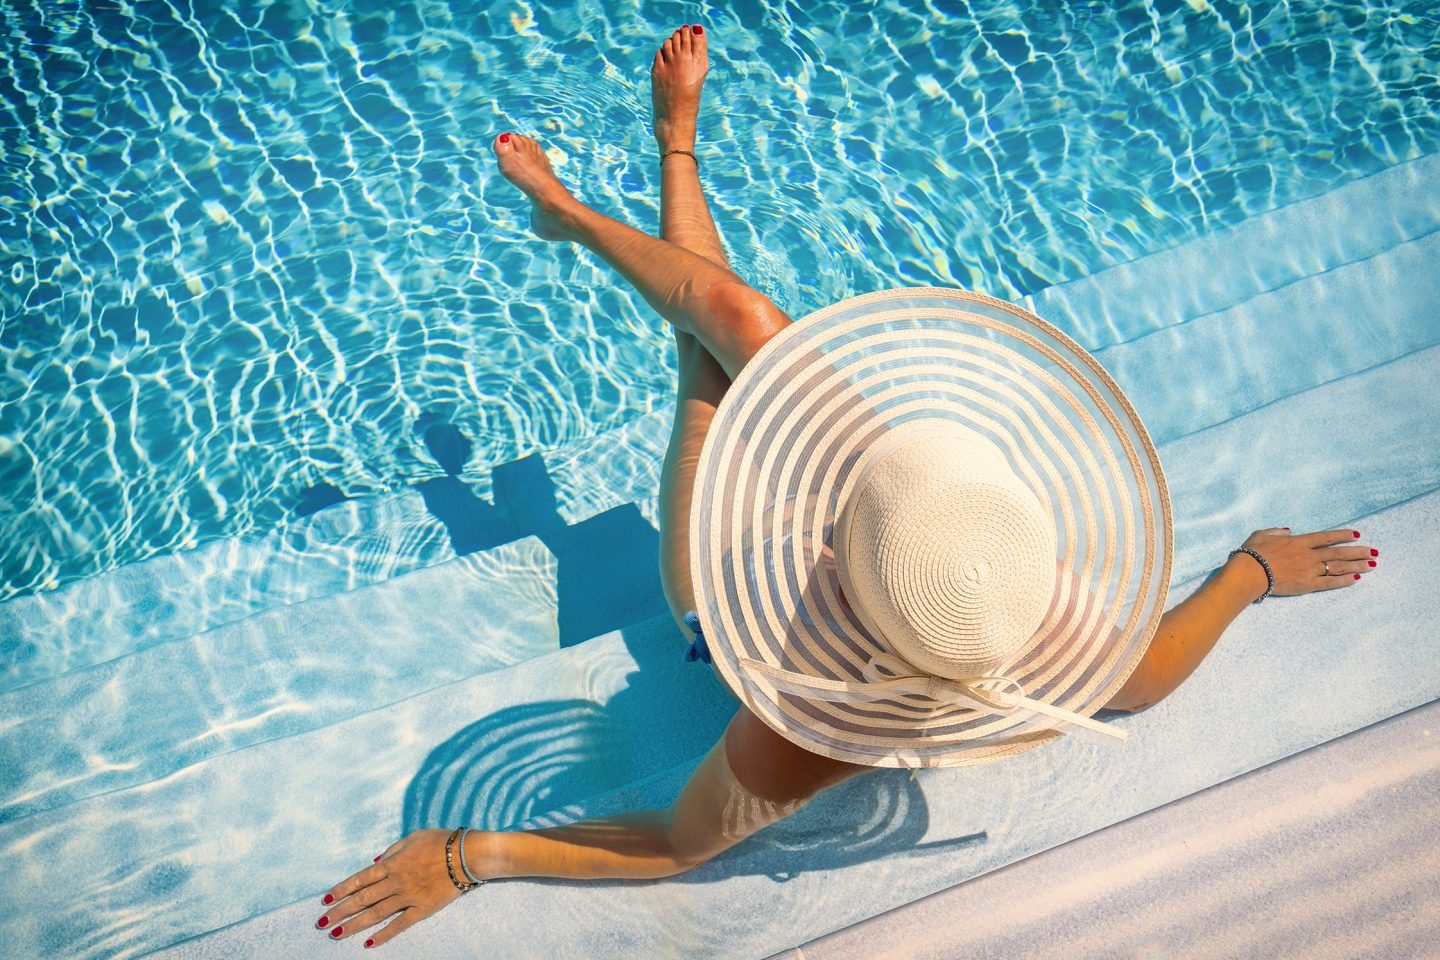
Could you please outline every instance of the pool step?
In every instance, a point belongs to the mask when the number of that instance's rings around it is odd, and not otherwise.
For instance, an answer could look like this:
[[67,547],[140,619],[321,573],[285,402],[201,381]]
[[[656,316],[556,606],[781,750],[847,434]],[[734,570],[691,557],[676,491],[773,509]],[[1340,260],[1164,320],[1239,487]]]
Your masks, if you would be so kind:
[[558,649],[555,558],[537,538],[528,537],[486,552],[472,554],[360,589],[282,607],[46,681],[0,693],[0,823],[113,790],[143,784],[210,757],[334,723],[454,681],[503,668]]
[[[490,884],[404,934],[392,947],[403,957],[446,956],[477,942],[494,958],[652,956],[715,958],[768,956],[1140,814],[1436,699],[1440,684],[1430,648],[1416,628],[1440,616],[1440,599],[1429,586],[1440,559],[1440,492],[1359,519],[1369,538],[1386,546],[1388,569],[1359,588],[1269,601],[1245,613],[1181,690],[1142,715],[1112,720],[1131,735],[1119,750],[1067,739],[986,767],[870,773],[822,794],[806,808],[691,873],[657,883],[506,881]],[[267,955],[327,960],[336,948],[314,926],[324,888],[352,871],[387,839],[374,824],[412,823],[400,782],[414,776],[415,792],[439,793],[430,762],[408,769],[393,760],[400,737],[389,733],[380,740],[381,771],[361,785],[306,775],[278,809],[244,815],[238,827],[256,831],[252,854],[235,840],[191,847],[192,870],[221,875],[205,885],[192,875],[175,892],[133,936],[144,945],[229,922],[263,900],[251,890],[226,889],[219,877],[239,876],[249,855],[278,905],[283,892],[295,902],[163,951],[164,960],[192,960]],[[566,821],[668,804],[699,756],[637,786],[563,807]],[[628,736],[638,743],[653,729],[686,722],[685,712],[662,695]],[[127,821],[148,807],[99,799],[91,818]],[[130,902],[90,880],[77,892],[101,906]],[[617,667],[609,649],[595,666],[601,689],[608,689]],[[459,823],[470,811],[455,805],[432,809],[435,824]],[[51,868],[25,888],[86,878]],[[228,812],[209,797],[184,807],[213,816]],[[514,746],[515,763],[537,749],[537,741],[522,736]],[[453,750],[447,767],[458,777],[469,754]],[[142,848],[168,850],[157,825]],[[310,812],[321,803],[340,812],[326,819]],[[1177,586],[1177,601],[1199,585],[1193,580]],[[536,917],[568,917],[564,924],[535,924]],[[530,819],[533,826],[558,822],[555,815]]]
[[[715,740],[735,706],[707,669],[683,662],[675,625],[667,614],[501,670],[462,680],[334,724],[210,758],[143,785],[113,791],[0,825],[0,847],[10,855],[12,881],[0,917],[9,956],[134,956],[272,909],[331,885],[417,825],[467,821],[478,827],[502,828],[675,768]],[[278,942],[261,955],[286,955]]]
[[37,593],[0,604],[0,690],[11,689],[239,620],[269,609],[378,582],[456,556],[442,524],[429,514],[419,493],[408,490],[396,494],[345,501],[263,535],[227,539],[137,563],[48,592]]
[[[646,463],[658,430],[668,439],[668,412],[647,415],[607,433],[491,467],[484,484],[491,499],[482,499],[472,486],[454,477],[435,478],[399,492],[349,500],[292,521],[270,533],[205,543],[196,549],[153,558],[47,592],[0,603],[0,693],[245,619],[271,609],[362,588],[530,534],[590,524],[584,535],[594,540],[603,526],[608,537],[630,543],[658,527],[655,492],[658,487],[658,461]],[[607,471],[633,470],[651,486],[632,501],[597,500],[586,487],[595,477],[579,464],[599,459]],[[590,623],[565,623],[561,631],[573,640],[595,635]]]
[[[1027,296],[1026,306],[1061,326],[1082,345],[1093,352],[1202,317],[1231,310],[1298,281],[1365,261],[1440,231],[1440,193],[1432,188],[1440,179],[1440,155],[1430,155],[1396,165],[1315,196],[1267,212],[1201,238]],[[1373,287],[1352,304],[1351,323],[1365,325],[1375,321],[1387,329],[1398,320],[1369,309],[1375,295],[1383,299],[1396,292]],[[1304,314],[1288,318],[1309,333]],[[1408,274],[1412,291],[1415,277]]]

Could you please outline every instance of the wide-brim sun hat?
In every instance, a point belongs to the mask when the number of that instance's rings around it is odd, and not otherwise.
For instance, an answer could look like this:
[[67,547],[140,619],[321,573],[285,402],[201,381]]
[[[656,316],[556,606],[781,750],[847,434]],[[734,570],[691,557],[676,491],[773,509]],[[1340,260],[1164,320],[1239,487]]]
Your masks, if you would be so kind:
[[1097,360],[1057,327],[1018,306],[973,291],[918,287],[857,296],[810,314],[774,336],[738,374],[713,418],[698,465],[690,519],[691,569],[699,614],[713,663],[747,708],[791,742],[831,759],[882,767],[943,767],[986,762],[1021,753],[1067,733],[1113,744],[1126,733],[1093,718],[1138,666],[1163,615],[1173,550],[1170,501],[1156,449],[1130,402]]

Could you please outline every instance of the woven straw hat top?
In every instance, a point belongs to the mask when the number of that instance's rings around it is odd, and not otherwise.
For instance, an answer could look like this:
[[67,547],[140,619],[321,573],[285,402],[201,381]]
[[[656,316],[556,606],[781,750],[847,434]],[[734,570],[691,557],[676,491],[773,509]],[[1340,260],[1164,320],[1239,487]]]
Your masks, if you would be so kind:
[[1168,492],[1154,446],[1126,397],[1094,358],[1057,328],[1017,306],[965,290],[892,290],[854,298],[816,312],[778,333],[739,373],[712,422],[697,471],[691,518],[692,579],[712,661],[749,709],[786,738],[825,757],[874,766],[931,767],[985,762],[1031,749],[1066,732],[1114,744],[1126,734],[1091,717],[1120,688],[1143,656],[1163,612],[1173,550]]

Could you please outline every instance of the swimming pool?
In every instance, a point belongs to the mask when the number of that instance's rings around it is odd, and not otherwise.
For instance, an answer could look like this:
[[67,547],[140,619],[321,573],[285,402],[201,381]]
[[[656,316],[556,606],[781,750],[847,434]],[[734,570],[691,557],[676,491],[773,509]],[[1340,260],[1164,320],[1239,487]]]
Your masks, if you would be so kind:
[[[1305,315],[1272,297],[1230,343],[1227,309],[1258,292],[1428,236],[1422,217],[1356,216],[1378,197],[1425,196],[1396,170],[1438,152],[1437,20],[1416,4],[1007,4],[899,6],[742,4],[654,9],[431,2],[237,5],[141,2],[120,6],[13,2],[6,9],[0,212],[0,492],[8,536],[0,546],[0,599],[30,601],[210,545],[252,551],[375,517],[435,537],[413,484],[442,474],[416,435],[422,414],[448,416],[476,446],[461,479],[482,497],[497,493],[490,467],[542,449],[549,467],[645,498],[655,451],[625,431],[665,416],[674,384],[671,338],[660,321],[590,256],[534,242],[518,194],[496,176],[484,145],[502,128],[534,133],[550,145],[560,176],[600,209],[653,229],[659,184],[647,124],[647,59],[661,30],[699,18],[714,39],[699,153],[716,217],[739,271],[797,316],[852,293],[902,285],[962,285],[1010,298],[1037,294],[1036,308],[1116,367],[1179,478],[1245,474],[1240,450],[1294,463],[1278,434],[1185,442],[1210,426],[1426,345],[1425,317],[1399,310],[1394,344],[1369,324],[1324,333],[1325,363],[1296,356],[1292,335]],[[643,796],[683,774],[701,724],[675,732],[660,712],[674,684],[698,682],[637,652],[661,627],[569,647],[604,630],[564,624],[566,557],[531,540],[483,558],[338,595],[326,610],[405,639],[354,650],[314,617],[301,586],[263,582],[274,608],[222,632],[208,619],[154,650],[89,648],[67,612],[40,639],[60,650],[31,656],[7,634],[0,846],[36,891],[63,875],[99,898],[28,917],[19,894],[0,920],[22,951],[134,956],[310,896],[347,844],[452,815],[467,789],[504,802],[484,814],[495,828],[564,812],[596,796]],[[1200,572],[1261,502],[1330,520],[1367,513],[1427,490],[1389,460],[1338,499],[1334,460],[1311,452],[1303,490],[1180,490],[1177,582]],[[823,875],[860,870],[875,889],[916,893],[885,869],[936,824],[952,832],[962,800],[884,782],[856,850],[817,849],[799,822],[776,834],[820,875],[817,904],[845,922]],[[1089,278],[1169,250],[1190,274],[1224,261],[1231,297],[1181,309],[1147,274],[1121,298],[1086,294]],[[337,783],[324,761],[359,740],[394,736],[413,746]],[[459,618],[488,621],[477,639],[437,660],[417,635]],[[366,499],[294,521],[298,492],[324,482]],[[469,691],[489,670],[493,697],[438,709],[426,698],[445,685]],[[1003,789],[1054,802],[1046,771],[1010,771]],[[753,894],[784,870],[753,849],[721,870],[761,863]],[[593,895],[634,919],[634,891],[618,886]],[[1277,244],[1249,227],[1260,214],[1288,220]],[[256,791],[282,796],[283,816],[256,818]],[[1425,398],[1414,375],[1394,380],[1385,395]],[[1187,771],[1162,780],[1163,790],[1216,782]],[[981,821],[997,845],[1020,813]],[[645,729],[649,753],[628,748],[620,729]],[[974,837],[933,844],[958,862]],[[679,923],[712,956],[725,942]],[[694,690],[705,722],[726,703]],[[329,669],[341,653],[356,667],[341,685]],[[172,600],[128,615],[175,615]]]
[[[4,12],[4,160],[0,167],[0,299],[5,367],[0,396],[0,483],[9,533],[0,549],[0,600],[50,588],[144,558],[282,524],[305,486],[327,482],[354,496],[397,489],[439,473],[413,428],[422,411],[443,411],[477,444],[467,477],[484,487],[487,465],[611,429],[662,403],[673,390],[673,353],[663,323],[589,255],[543,249],[528,238],[520,195],[497,177],[485,144],[500,129],[528,130],[549,144],[561,176],[595,206],[649,229],[657,222],[658,171],[648,131],[648,53],[663,25],[693,12],[507,3],[59,3],[18,0]],[[961,285],[1012,298],[1158,250],[1433,149],[1437,139],[1433,22],[1418,4],[1230,4],[1195,3],[962,5],[731,4],[705,12],[716,40],[702,126],[702,165],[719,224],[739,271],[796,316],[857,292],[906,285]]]

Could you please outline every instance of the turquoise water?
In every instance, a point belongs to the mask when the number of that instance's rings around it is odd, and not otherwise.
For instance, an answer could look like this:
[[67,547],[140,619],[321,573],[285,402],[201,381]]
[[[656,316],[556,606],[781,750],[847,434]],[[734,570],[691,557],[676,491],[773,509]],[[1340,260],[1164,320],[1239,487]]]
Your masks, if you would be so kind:
[[485,465],[607,430],[655,407],[674,389],[670,338],[662,323],[591,256],[529,239],[518,194],[497,176],[485,146],[502,129],[530,132],[548,143],[559,173],[587,202],[648,230],[656,225],[658,178],[648,127],[648,60],[661,31],[698,19],[711,34],[712,62],[699,151],[715,214],[738,271],[797,316],[853,293],[901,285],[961,285],[1012,298],[1185,240],[1430,151],[1440,143],[1437,22],[1424,3],[1356,4],[946,4],[656,5],[645,11],[515,3],[62,3],[15,0],[0,7],[0,468],[0,601],[162,554],[284,523],[300,490],[323,481],[354,495],[399,489],[440,473],[413,429],[422,411],[446,414],[477,444],[466,478],[485,488]]

